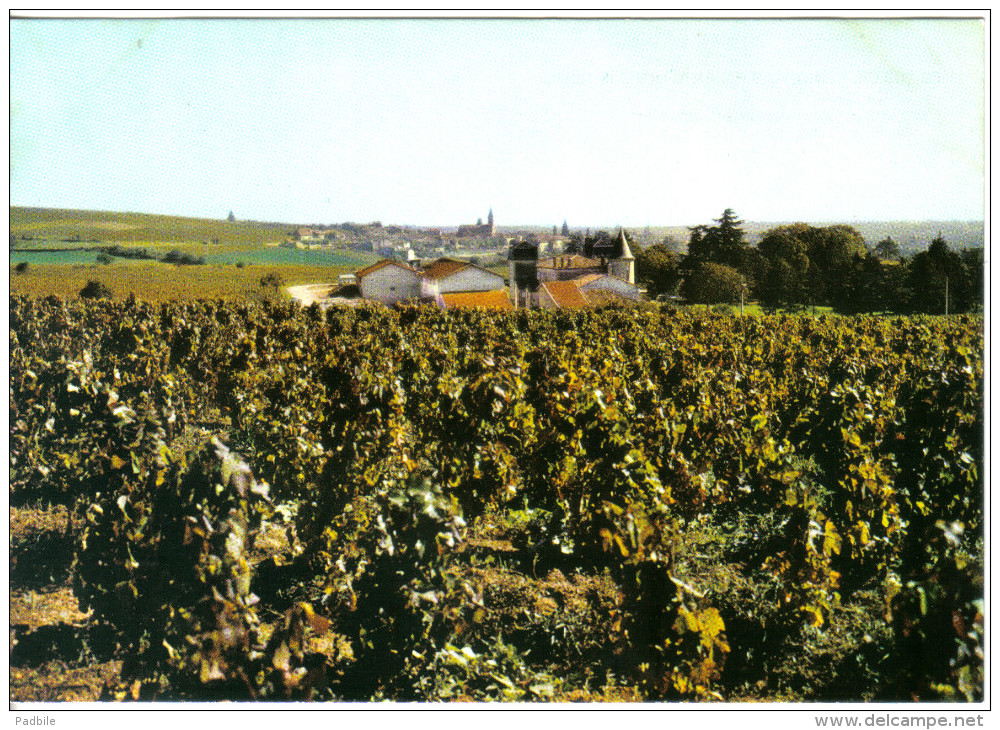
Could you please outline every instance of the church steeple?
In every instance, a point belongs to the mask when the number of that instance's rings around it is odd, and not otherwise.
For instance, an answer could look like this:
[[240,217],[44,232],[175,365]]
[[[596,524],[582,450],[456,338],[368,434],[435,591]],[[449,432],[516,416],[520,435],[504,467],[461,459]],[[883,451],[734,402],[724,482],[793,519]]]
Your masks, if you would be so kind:
[[490,208],[488,216],[487,223],[489,226],[493,226],[494,222],[494,215],[492,209],[493,208]]

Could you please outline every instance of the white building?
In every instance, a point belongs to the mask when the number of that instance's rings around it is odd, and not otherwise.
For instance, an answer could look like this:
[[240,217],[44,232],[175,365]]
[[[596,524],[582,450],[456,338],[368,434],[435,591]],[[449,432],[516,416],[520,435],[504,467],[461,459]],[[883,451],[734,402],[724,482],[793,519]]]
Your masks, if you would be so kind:
[[455,293],[500,292],[506,297],[505,281],[502,276],[470,263],[441,258],[422,269],[387,258],[354,273],[363,298],[388,304],[417,299],[433,300],[443,307],[442,295]]
[[503,290],[505,286],[503,277],[473,264],[441,257],[423,270],[424,281],[423,292],[426,297],[452,292],[477,292]]
[[415,299],[421,296],[422,273],[399,262],[388,259],[384,259],[355,273],[363,298],[389,304]]

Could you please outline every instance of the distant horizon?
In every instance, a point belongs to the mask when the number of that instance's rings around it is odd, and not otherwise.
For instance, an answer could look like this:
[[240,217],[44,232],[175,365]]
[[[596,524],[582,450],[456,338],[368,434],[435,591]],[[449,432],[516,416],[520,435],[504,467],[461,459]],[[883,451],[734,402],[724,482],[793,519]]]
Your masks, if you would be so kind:
[[[948,223],[985,224],[985,218],[932,218],[912,219],[878,218],[848,220],[835,218],[819,219],[792,218],[766,219],[747,218],[738,211],[734,211],[745,225],[776,225],[802,223],[818,226],[842,224],[905,223],[915,224],[924,223]],[[455,228],[475,222],[475,220],[444,223],[420,224],[403,221],[391,221],[376,217],[370,220],[359,218],[349,218],[337,221],[317,220],[302,221],[290,220],[271,220],[253,217],[242,217],[232,210],[236,221],[281,226],[309,226],[317,224],[336,226],[346,224],[368,225],[377,222],[384,226],[394,226],[426,229],[443,228]],[[205,216],[159,211],[119,210],[92,208],[71,208],[43,205],[16,205],[12,203],[10,208],[110,214],[115,215],[143,215],[200,220],[226,221],[229,211],[220,216]],[[721,209],[716,216],[706,220],[682,222],[653,222],[636,224],[620,223],[585,223],[573,224],[567,221],[570,230],[589,229],[598,230],[622,227],[628,230],[640,230],[644,228],[678,228],[710,223],[722,215]],[[553,224],[561,227],[561,223],[529,222],[505,223],[498,220],[496,228],[551,228]]]

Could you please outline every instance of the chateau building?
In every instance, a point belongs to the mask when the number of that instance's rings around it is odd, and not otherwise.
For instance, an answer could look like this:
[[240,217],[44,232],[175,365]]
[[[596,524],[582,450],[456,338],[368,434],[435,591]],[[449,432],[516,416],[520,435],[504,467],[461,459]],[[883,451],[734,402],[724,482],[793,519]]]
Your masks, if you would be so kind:
[[[527,241],[514,241],[509,250],[509,276],[511,296],[516,307],[559,306],[560,301],[569,306],[586,306],[601,298],[615,297],[638,302],[641,296],[635,284],[635,261],[623,229],[615,239],[588,240],[583,243],[583,252],[538,259],[538,245]],[[608,291],[606,296],[588,296],[587,292]]]

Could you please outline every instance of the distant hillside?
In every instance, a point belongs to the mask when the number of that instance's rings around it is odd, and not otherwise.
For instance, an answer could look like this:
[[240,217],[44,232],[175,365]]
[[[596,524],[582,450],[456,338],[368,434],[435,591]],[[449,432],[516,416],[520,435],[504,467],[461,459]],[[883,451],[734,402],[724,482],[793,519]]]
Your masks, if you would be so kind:
[[[10,206],[10,233],[19,241],[39,240],[51,242],[99,242],[137,245],[212,242],[257,246],[284,241],[301,224],[246,221],[233,221],[146,214],[18,207]],[[875,221],[849,223],[860,232],[870,247],[889,236],[899,244],[904,255],[910,255],[926,249],[939,232],[953,250],[984,246],[984,223],[980,221]],[[364,242],[371,248],[371,240],[387,238],[407,238],[409,229],[396,226],[338,224],[337,228],[344,232],[343,244],[353,248]],[[684,252],[689,236],[689,225],[627,227],[644,246],[658,243],[669,235]],[[744,226],[750,244],[755,246],[766,231],[784,223],[747,221]],[[551,233],[551,226],[498,226],[499,233],[508,235],[523,232]],[[834,225],[833,222],[805,221],[816,226]],[[591,232],[611,227],[591,227]],[[572,227],[574,233],[581,229]]]
[[333,237],[324,242],[335,248],[351,249],[360,253],[377,253],[383,248],[418,240],[437,240],[441,232],[402,226],[384,226],[378,222],[360,224],[348,222],[328,225],[240,220],[205,219],[151,214],[19,207],[10,206],[10,233],[19,249],[77,247],[83,244],[104,244],[135,245],[141,247],[210,244],[233,248],[259,248],[268,244],[279,244],[293,238],[296,231],[302,229],[320,229],[322,233],[333,232]]
[[260,245],[283,241],[293,226],[285,224],[189,218],[176,216],[130,213],[15,207],[10,206],[10,233],[18,240],[40,240],[57,242],[90,241],[125,244],[176,243],[213,242],[216,238],[220,244]]

